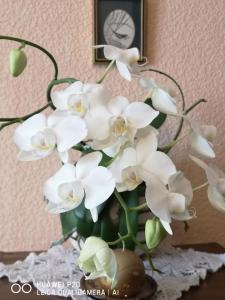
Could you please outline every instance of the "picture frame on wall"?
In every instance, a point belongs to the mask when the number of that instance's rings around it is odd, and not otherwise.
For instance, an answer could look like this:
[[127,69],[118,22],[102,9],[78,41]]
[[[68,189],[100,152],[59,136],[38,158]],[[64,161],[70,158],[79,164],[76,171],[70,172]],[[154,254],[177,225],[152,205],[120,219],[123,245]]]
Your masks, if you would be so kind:
[[[124,49],[135,47],[139,48],[140,54],[140,61],[144,61],[144,0],[94,0],[94,44],[97,45],[102,45],[106,44],[115,46]],[[94,49],[94,62],[106,62],[107,60],[104,56],[102,47],[98,49]]]

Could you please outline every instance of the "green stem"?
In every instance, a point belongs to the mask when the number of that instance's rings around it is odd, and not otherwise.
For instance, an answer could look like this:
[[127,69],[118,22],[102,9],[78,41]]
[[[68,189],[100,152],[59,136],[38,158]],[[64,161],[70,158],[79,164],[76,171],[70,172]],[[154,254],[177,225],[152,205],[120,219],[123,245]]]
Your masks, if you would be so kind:
[[53,246],[60,245],[62,244],[70,238],[75,231],[76,231],[77,227],[74,228],[60,239],[52,242],[50,246],[51,249]]
[[44,48],[39,45],[34,43],[27,40],[22,39],[20,38],[9,36],[4,36],[0,35],[0,40],[8,40],[18,42],[22,44],[28,45],[35,48],[39,50],[48,56],[52,63],[54,67],[54,79],[57,79],[58,75],[58,68],[57,63],[53,55],[48,51]]
[[1,117],[0,122],[6,122],[1,125],[0,126],[0,130],[1,130],[5,127],[13,124],[22,122],[33,116],[33,115],[37,114],[41,112],[50,106],[50,103],[47,104],[41,108],[31,113],[21,117],[9,118],[2,118]]
[[147,207],[147,203],[143,203],[143,204],[138,205],[140,206],[133,207],[129,207],[128,210],[131,211],[138,211],[142,210],[142,209]]
[[202,184],[194,188],[193,187],[193,192],[195,192],[209,185],[209,184],[210,183],[206,182]]
[[205,99],[201,99],[197,101],[188,108],[185,110],[184,114],[186,115],[197,106],[202,103],[206,103],[208,101]]
[[78,80],[74,78],[62,78],[64,79],[60,79],[52,80],[48,86],[47,93],[47,102],[50,103],[51,106],[54,110],[55,108],[53,104],[52,105],[51,92],[54,86],[65,83],[69,83],[69,84],[73,83]]
[[149,253],[147,247],[140,242],[136,238],[133,233],[132,230],[129,217],[129,208],[126,204],[124,200],[120,194],[116,189],[114,192],[114,193],[120,204],[124,210],[126,219],[126,222],[128,234],[127,233],[126,238],[131,238],[136,245],[137,246],[143,251],[145,255],[148,260],[151,267],[154,271],[158,271],[158,272],[160,271],[156,269],[153,263]]
[[158,148],[158,150],[164,152],[164,153],[168,153],[174,146],[185,138],[189,133],[186,134],[182,136],[183,137],[178,138],[175,140],[174,140],[168,144],[162,147],[163,148]]
[[130,238],[130,234],[125,234],[127,235],[122,236],[116,240],[109,242],[107,242],[109,246],[110,245],[115,245],[125,240]]
[[147,247],[140,242],[134,237],[132,237],[132,238],[134,242],[145,255],[153,271],[160,272],[154,265],[151,257],[149,253],[149,251]]
[[108,74],[115,61],[116,60],[112,60],[109,64],[105,70],[104,74],[102,76],[97,82],[98,84],[102,83]]
[[49,85],[48,84],[47,95],[48,103],[44,106],[41,108],[33,112],[21,117],[14,117],[4,118],[0,118],[0,122],[5,122],[0,126],[0,130],[7,126],[12,125],[12,124],[22,122],[26,120],[34,115],[39,113],[51,106],[53,108],[54,108],[51,98],[51,91],[54,86],[57,85],[64,83],[72,83],[76,81],[76,79],[72,78],[62,78],[64,79],[55,80],[51,81]]
[[128,209],[129,209],[124,200],[118,191],[115,188],[114,194],[122,207],[124,209],[126,222],[127,230],[129,235],[132,236],[133,236],[132,227],[130,222]]

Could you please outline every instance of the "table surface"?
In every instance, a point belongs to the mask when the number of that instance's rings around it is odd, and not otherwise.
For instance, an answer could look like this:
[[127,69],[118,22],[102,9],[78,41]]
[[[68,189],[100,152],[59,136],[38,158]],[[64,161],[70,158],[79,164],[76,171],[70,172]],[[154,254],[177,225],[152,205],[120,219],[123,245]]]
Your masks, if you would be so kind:
[[[225,300],[225,266],[218,271],[219,272],[213,273],[208,273],[206,280],[202,281],[199,287],[192,287],[188,292],[184,292],[180,299],[183,300],[202,300],[213,300],[211,299],[220,300]],[[20,294],[13,294],[10,289],[11,285],[5,277],[4,279],[0,279],[0,299],[5,300],[12,300],[16,299],[18,300],[27,299],[32,300],[39,299],[43,300],[66,299],[59,297],[42,295],[44,296],[37,295],[37,292],[34,288],[30,294],[18,293]],[[218,244],[212,243],[208,244],[204,244],[180,246],[180,247],[185,248],[193,248],[200,251],[205,251],[213,253],[224,253],[225,249]],[[0,261],[7,263],[12,263],[19,259],[22,259],[26,257],[28,253],[26,252],[22,252],[6,253],[0,252]]]

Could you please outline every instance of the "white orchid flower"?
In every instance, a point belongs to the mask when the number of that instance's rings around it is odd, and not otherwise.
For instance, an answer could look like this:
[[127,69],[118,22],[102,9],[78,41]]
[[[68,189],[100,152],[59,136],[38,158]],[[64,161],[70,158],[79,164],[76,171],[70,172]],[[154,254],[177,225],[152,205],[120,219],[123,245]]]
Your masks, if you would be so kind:
[[116,62],[116,65],[119,72],[121,76],[125,79],[129,81],[132,79],[131,75],[136,68],[137,67],[137,63],[140,57],[139,51],[137,48],[123,49],[118,48],[114,46],[108,45],[97,45],[99,46],[95,46],[95,48],[103,48],[104,55],[106,59],[111,60]]
[[22,123],[22,124],[17,127],[14,134],[14,141],[21,151],[19,154],[19,160],[28,161],[40,159],[45,157],[52,153],[56,148],[60,155],[60,156],[63,161],[67,161],[68,158],[67,151],[86,137],[87,133],[85,122],[80,118],[75,116],[57,117],[54,113],[47,118],[44,114],[36,114]]
[[147,131],[146,129],[147,134],[140,138],[137,143],[135,147],[131,147],[125,148],[121,154],[113,161],[109,168],[113,175],[116,181],[117,190],[120,192],[128,190],[129,191],[134,189],[143,181],[148,182],[150,176],[150,178],[154,176],[160,179],[164,184],[168,184],[169,177],[176,172],[175,166],[169,157],[161,151],[157,151],[157,141],[156,132],[154,128],[150,127]]
[[192,149],[199,154],[209,158],[215,158],[215,153],[213,149],[213,146],[212,141],[216,138],[217,130],[215,126],[209,125],[200,125],[196,122],[186,119],[186,120],[189,124],[191,128],[191,132],[189,138]]
[[128,99],[122,96],[118,96],[110,100],[107,106],[98,106],[90,112],[86,119],[87,124],[88,128],[88,137],[94,140],[93,143],[93,148],[99,150],[99,149],[103,150],[106,154],[110,156],[114,156],[118,151],[123,144],[127,141],[133,141],[137,130],[143,128],[147,126],[157,117],[159,113],[146,104],[141,102],[134,102],[130,103]]
[[116,257],[112,249],[110,249],[107,243],[100,238],[92,236],[87,238],[80,253],[78,260],[79,267],[86,273],[91,273],[85,278],[91,280],[102,277],[106,277],[111,283],[111,287],[113,288],[116,286],[118,274],[118,266],[117,262]]
[[84,117],[90,107],[100,103],[104,102],[109,98],[108,93],[101,84],[95,84],[87,83],[85,84],[80,81],[76,81],[63,90],[53,92],[51,96],[54,105],[58,110],[62,111],[66,111],[70,114],[72,114],[80,117]]
[[159,218],[166,231],[170,234],[172,234],[172,231],[170,225],[172,218],[178,220],[184,221],[185,220],[189,220],[193,217],[190,213],[188,209],[193,197],[192,187],[190,182],[185,178],[182,172],[177,172],[170,177],[168,183],[168,190],[166,187],[161,181],[156,178],[151,178],[147,184],[146,191],[145,195],[147,204],[153,214]]
[[99,165],[103,155],[99,152],[94,152],[84,156],[80,159],[78,161],[75,166],[71,164],[64,164],[59,171],[45,183],[44,190],[44,194],[47,200],[49,201],[47,209],[53,213],[62,213],[73,209],[79,206],[84,198],[84,206],[90,210],[94,222],[97,222],[98,216],[97,207],[108,199],[114,191],[115,186],[115,182],[109,170]]
[[209,184],[207,192],[209,201],[214,208],[222,212],[225,212],[225,175],[223,171],[219,169],[215,166],[209,166],[204,162],[198,158],[191,155],[191,159],[199,166],[205,171],[208,181]]
[[177,114],[177,108],[175,99],[170,96],[166,91],[159,87],[153,79],[143,78],[141,78],[140,81],[141,86],[145,88],[148,92],[148,97],[151,98],[153,107],[157,110],[163,113],[168,114]]

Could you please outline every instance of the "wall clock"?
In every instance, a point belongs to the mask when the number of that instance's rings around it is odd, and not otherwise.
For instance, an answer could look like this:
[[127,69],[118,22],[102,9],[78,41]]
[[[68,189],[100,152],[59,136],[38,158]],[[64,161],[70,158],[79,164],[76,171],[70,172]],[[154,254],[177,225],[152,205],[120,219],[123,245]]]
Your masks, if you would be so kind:
[[[140,60],[143,60],[144,36],[144,0],[95,0],[94,5],[95,35],[94,40],[95,45],[104,44],[109,44],[120,48],[125,49],[133,47],[137,47],[140,51],[141,56]],[[95,49],[94,52],[96,62],[101,61],[107,61],[104,57],[102,49]]]

